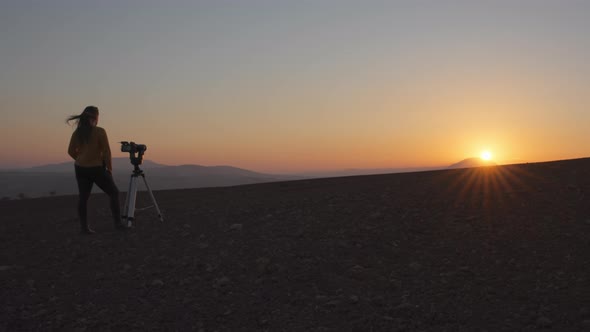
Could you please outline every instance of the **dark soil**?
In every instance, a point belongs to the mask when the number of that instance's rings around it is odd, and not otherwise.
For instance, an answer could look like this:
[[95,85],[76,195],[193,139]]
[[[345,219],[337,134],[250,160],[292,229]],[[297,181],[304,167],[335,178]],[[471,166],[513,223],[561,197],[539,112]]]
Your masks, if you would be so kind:
[[[0,331],[53,330],[308,331],[590,331],[590,158],[555,162],[428,172],[311,180],[234,187],[154,192],[167,220],[159,222],[153,209],[139,212],[134,229],[127,232],[116,231],[111,223],[105,194],[92,195],[88,213],[96,235],[79,235],[75,209],[77,196],[68,196],[0,202]],[[144,191],[137,206],[150,204]]]

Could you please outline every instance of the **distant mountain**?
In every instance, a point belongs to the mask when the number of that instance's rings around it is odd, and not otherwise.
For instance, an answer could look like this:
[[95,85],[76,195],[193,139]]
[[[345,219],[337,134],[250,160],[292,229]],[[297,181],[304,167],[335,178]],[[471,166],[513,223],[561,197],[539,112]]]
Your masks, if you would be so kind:
[[[208,166],[192,165],[168,166],[144,159],[141,168],[145,171],[147,182],[153,190],[211,187],[227,186],[302,179],[301,176],[265,174],[229,166]],[[74,162],[66,162],[16,170],[0,171],[0,197],[10,197],[14,198],[22,194],[28,197],[32,197],[73,194],[77,193],[77,186],[74,174]],[[126,191],[133,168],[128,158],[113,158],[114,179],[121,191]],[[142,181],[139,186],[140,191],[145,189]],[[100,192],[96,187],[93,192]]]
[[450,165],[448,168],[452,169],[465,168],[479,167],[486,166],[493,166],[498,165],[492,161],[487,161],[480,158],[467,158],[457,163]]
[[[55,164],[50,164],[21,169],[18,171],[33,172],[72,172],[74,168],[74,160]],[[120,170],[129,169],[130,173],[133,168],[129,158],[120,157],[112,159],[113,167],[114,170]],[[162,167],[166,167],[166,165],[156,163],[150,160],[143,160],[141,167],[144,169],[157,168]]]

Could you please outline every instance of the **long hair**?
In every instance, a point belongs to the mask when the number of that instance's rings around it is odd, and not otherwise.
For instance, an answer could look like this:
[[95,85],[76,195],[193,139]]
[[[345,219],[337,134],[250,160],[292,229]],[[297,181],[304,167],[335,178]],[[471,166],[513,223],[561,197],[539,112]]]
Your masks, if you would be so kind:
[[87,106],[81,114],[77,115],[73,115],[67,118],[66,123],[70,123],[72,121],[76,121],[77,129],[75,130],[75,134],[78,140],[82,143],[88,143],[94,126],[91,125],[91,120],[98,118],[99,111],[96,106]]

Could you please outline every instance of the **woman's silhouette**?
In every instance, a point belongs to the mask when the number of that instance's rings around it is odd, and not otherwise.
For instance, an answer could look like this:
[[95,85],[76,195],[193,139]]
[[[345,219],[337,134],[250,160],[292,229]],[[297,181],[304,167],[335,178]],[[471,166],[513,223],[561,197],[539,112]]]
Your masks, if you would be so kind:
[[118,229],[126,229],[121,220],[119,197],[119,191],[112,177],[112,162],[110,149],[106,131],[102,128],[97,126],[99,115],[99,111],[97,107],[93,106],[87,106],[81,114],[70,116],[67,120],[67,124],[71,121],[76,121],[77,126],[76,130],[72,134],[68,150],[68,154],[75,160],[75,173],[79,191],[78,213],[82,234],[93,234],[94,232],[89,226],[87,218],[87,204],[94,182],[110,197],[110,206],[115,227]]

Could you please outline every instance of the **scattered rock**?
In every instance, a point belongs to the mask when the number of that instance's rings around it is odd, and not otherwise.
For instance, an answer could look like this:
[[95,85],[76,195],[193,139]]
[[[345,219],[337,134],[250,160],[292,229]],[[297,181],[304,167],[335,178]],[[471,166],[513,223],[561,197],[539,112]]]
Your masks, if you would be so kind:
[[411,311],[417,307],[407,302],[404,302],[394,307],[393,310],[397,312],[407,312]]
[[351,272],[356,273],[354,274],[359,274],[364,272],[365,270],[366,269],[362,266],[360,265],[356,265],[351,268]]
[[233,224],[230,226],[230,230],[235,231],[241,231],[243,229],[243,225],[241,224],[235,223],[237,224]]
[[13,266],[0,266],[0,271],[6,271],[10,270],[14,268]]
[[159,279],[156,279],[151,282],[152,287],[153,286],[163,286],[164,284],[164,282],[163,281]]
[[537,327],[542,328],[546,328],[551,327],[551,326],[553,323],[550,319],[544,316],[542,316],[538,318],[535,323]]
[[293,236],[298,238],[303,237],[303,236],[305,232],[303,228],[301,228],[297,229],[294,233],[293,231]]
[[420,270],[422,267],[423,266],[419,263],[417,262],[413,262],[409,264],[409,267],[414,270]]
[[33,317],[37,317],[47,314],[48,311],[45,309],[40,309],[40,310],[36,312],[33,316]]
[[341,301],[337,299],[336,299],[329,301],[325,303],[325,306],[332,307],[333,307],[337,306],[341,304]]
[[372,219],[376,219],[381,217],[382,215],[382,213],[378,211],[371,213],[370,218]]
[[371,299],[371,302],[374,306],[381,307],[385,306],[386,302],[386,300],[384,296],[378,295],[380,296],[376,296]]
[[267,318],[263,317],[257,319],[257,322],[259,326],[263,327],[268,325],[269,321]]
[[219,278],[214,281],[214,288],[224,288],[230,285],[231,281],[228,277],[224,276]]
[[261,257],[256,260],[256,264],[257,270],[259,274],[263,274],[270,271],[269,270],[270,259],[269,259],[265,257]]

